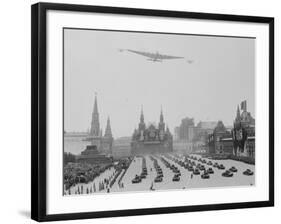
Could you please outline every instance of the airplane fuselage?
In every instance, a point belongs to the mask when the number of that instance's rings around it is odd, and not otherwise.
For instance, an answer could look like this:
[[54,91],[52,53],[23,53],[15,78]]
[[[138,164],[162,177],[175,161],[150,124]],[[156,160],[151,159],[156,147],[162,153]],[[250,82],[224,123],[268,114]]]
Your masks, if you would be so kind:
[[162,62],[162,61],[159,56],[159,53],[157,52],[153,55],[155,56],[148,59],[147,60],[155,62]]
[[155,53],[146,52],[138,51],[129,49],[125,49],[129,52],[141,55],[147,57],[148,62],[149,61],[156,62],[162,62],[163,60],[170,59],[180,59],[185,57],[172,56],[170,55],[159,54],[158,51]]

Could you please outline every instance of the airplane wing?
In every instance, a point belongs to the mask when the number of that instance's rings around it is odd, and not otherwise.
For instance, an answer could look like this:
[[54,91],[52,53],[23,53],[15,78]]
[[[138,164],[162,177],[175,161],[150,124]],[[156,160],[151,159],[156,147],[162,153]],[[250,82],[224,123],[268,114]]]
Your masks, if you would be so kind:
[[159,59],[180,59],[185,57],[172,56],[168,55],[158,54],[157,57]]
[[138,51],[127,49],[127,51],[137,54],[147,57],[152,58],[154,58],[156,54],[151,53],[147,52],[144,52]]
[[172,56],[168,55],[167,55],[156,53],[145,52],[139,51],[128,49],[126,50],[129,52],[131,52],[137,54],[153,59],[157,59],[161,60],[166,59],[180,59],[185,57]]

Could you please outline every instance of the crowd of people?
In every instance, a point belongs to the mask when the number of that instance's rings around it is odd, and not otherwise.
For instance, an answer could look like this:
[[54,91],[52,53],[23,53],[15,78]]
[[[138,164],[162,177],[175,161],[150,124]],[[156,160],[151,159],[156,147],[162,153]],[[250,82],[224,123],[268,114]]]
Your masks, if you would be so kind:
[[74,186],[79,183],[86,183],[86,184],[92,181],[102,173],[106,170],[113,166],[113,164],[98,164],[100,165],[94,164],[82,163],[78,163],[68,162],[64,167],[64,172],[63,170],[64,178],[64,186],[67,191],[70,187]]
[[[127,158],[113,162],[109,164],[94,164],[74,162],[70,162],[64,165],[64,185],[65,193],[69,195],[73,193],[76,194],[93,193],[97,191],[101,191],[105,190],[110,193],[110,189],[114,184],[119,177],[118,183],[119,187],[124,187],[124,183],[121,182],[123,177],[131,162],[132,158]],[[99,177],[104,173],[109,170],[114,172],[110,172],[110,175],[104,178],[99,178],[101,179],[96,187],[94,180]],[[71,188],[75,188],[75,190],[71,192]],[[83,188],[83,184],[88,186]]]

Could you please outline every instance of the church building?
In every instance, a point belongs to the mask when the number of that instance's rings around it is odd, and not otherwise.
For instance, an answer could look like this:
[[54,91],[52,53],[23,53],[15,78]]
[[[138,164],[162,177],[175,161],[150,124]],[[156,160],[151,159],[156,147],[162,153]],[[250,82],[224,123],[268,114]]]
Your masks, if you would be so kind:
[[165,127],[164,118],[162,110],[161,110],[159,123],[157,128],[157,126],[153,124],[146,126],[144,119],[143,109],[141,110],[140,121],[137,129],[135,129],[132,137],[131,144],[131,154],[133,155],[156,154],[160,154],[170,152],[174,151],[173,150],[173,138],[168,127]]

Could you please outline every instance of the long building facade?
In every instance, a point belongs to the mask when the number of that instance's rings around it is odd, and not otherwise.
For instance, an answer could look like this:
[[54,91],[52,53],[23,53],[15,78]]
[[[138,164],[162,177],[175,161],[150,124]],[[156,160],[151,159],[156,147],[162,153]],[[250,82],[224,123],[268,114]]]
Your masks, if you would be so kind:
[[224,125],[222,121],[218,121],[216,126],[212,133],[208,135],[208,139],[209,151],[210,154],[233,154],[233,141],[231,133]]

